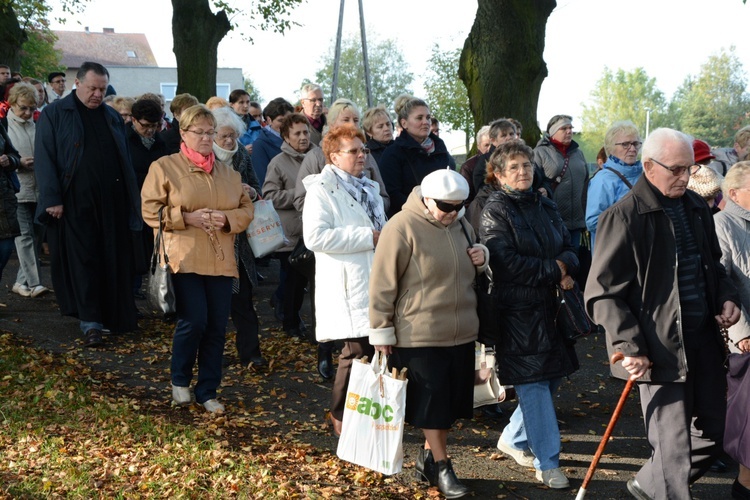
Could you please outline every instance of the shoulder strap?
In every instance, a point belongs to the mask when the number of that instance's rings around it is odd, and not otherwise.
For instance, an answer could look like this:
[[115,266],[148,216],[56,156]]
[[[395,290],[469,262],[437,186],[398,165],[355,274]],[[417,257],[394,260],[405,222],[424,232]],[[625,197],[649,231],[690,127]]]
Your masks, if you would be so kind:
[[611,167],[606,166],[602,169],[606,169],[612,172],[618,176],[625,184],[629,189],[632,189],[632,185],[622,173]]

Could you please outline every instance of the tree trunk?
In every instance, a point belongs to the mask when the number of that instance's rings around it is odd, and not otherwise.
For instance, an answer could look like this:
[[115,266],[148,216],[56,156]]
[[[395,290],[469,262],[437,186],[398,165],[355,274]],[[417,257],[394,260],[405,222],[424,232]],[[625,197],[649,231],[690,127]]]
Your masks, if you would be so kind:
[[21,64],[21,50],[23,43],[27,40],[27,35],[20,26],[16,14],[10,5],[10,2],[3,2],[0,6],[0,63],[6,64],[10,67],[12,71],[19,71]]
[[540,130],[537,123],[537,104],[542,83],[547,74],[547,70],[543,55],[547,19],[557,4],[555,0],[478,0],[478,8],[474,23],[462,51],[459,67],[459,76],[467,88],[477,131],[482,126],[497,118],[510,117],[517,119],[523,124],[523,138],[531,147],[535,146],[540,136]]
[[224,10],[214,14],[210,11],[209,0],[172,0],[173,10],[172,29],[174,41],[173,51],[176,57],[178,82],[177,94],[187,92],[197,97],[201,103],[216,94],[216,82],[218,45],[232,27]]

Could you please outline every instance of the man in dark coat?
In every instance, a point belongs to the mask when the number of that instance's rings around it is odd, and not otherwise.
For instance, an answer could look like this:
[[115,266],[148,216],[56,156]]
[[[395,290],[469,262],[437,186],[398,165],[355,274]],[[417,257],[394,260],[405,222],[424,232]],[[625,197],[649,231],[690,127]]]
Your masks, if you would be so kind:
[[61,313],[79,318],[85,346],[92,347],[102,343],[102,331],[106,328],[118,333],[137,329],[135,304],[132,293],[132,277],[136,270],[135,249],[133,231],[141,231],[140,198],[127,144],[124,121],[114,109],[101,105],[109,82],[108,70],[98,63],[84,62],[77,75],[75,92],[45,107],[38,122],[35,143],[35,166],[39,191],[37,219],[48,226],[48,241],[50,246],[52,279]]
[[719,329],[729,327],[738,321],[740,314],[738,295],[720,262],[721,253],[709,207],[699,196],[687,189],[688,180],[696,168],[690,139],[679,131],[657,128],[645,141],[642,154],[644,174],[629,193],[600,216],[594,258],[585,291],[587,309],[594,321],[605,328],[609,353],[620,352],[625,356],[621,366],[611,369],[616,377],[638,379],[646,432],[652,451],[649,459],[627,486],[633,497],[641,499],[691,498],[689,484],[702,476],[721,452],[726,408],[726,384],[723,366],[723,342]]

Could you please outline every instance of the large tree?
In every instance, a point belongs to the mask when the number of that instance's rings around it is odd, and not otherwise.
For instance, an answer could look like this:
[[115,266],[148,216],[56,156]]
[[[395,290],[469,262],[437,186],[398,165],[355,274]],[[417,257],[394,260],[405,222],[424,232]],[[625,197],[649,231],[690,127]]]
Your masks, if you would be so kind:
[[[372,98],[373,105],[383,104],[390,108],[395,98],[402,93],[411,93],[413,78],[403,54],[394,40],[379,40],[372,36],[368,36],[368,57],[370,69]],[[354,101],[364,111],[367,107],[367,98],[362,49],[359,33],[342,39],[339,67],[337,95]],[[317,71],[315,76],[325,93],[329,93],[332,87],[335,46],[335,39],[321,61],[321,68]]]
[[478,0],[478,9],[471,31],[465,43],[461,56],[459,74],[467,88],[475,125],[478,128],[499,117],[512,117],[524,123],[523,136],[527,143],[535,145],[540,135],[536,117],[540,89],[547,72],[543,56],[547,20],[556,5],[556,0]]
[[619,69],[615,72],[606,67],[591,93],[589,101],[583,105],[582,120],[583,134],[586,142],[595,145],[597,151],[603,144],[606,131],[616,120],[632,120],[645,138],[647,117],[650,118],[650,130],[667,123],[667,103],[663,92],[658,89],[654,78],[650,78],[642,67],[629,72]]
[[21,47],[27,38],[27,34],[22,28],[13,3],[5,0],[0,1],[0,62],[9,65],[12,70],[19,70],[21,65]]
[[435,43],[432,50],[424,85],[426,93],[425,97],[431,109],[432,114],[450,129],[464,132],[466,151],[469,152],[471,138],[474,134],[474,118],[471,111],[466,87],[458,76],[458,71],[461,48],[445,52]]
[[[215,94],[218,46],[220,42],[236,25],[230,19],[238,23],[242,20],[254,28],[282,33],[293,24],[288,18],[293,9],[305,0],[252,0],[247,8],[241,10],[233,8],[224,0],[172,0],[173,10],[172,24],[173,42],[173,50],[177,62],[178,78],[177,93],[189,92],[203,102]],[[214,13],[211,9],[212,4],[218,10]],[[252,38],[244,34],[248,40]]]
[[747,79],[742,63],[734,51],[734,46],[727,50],[722,49],[718,54],[710,56],[707,62],[702,65],[698,76],[688,76],[676,93],[671,107],[681,130],[708,142],[713,146],[732,146],[736,130],[750,122],[750,96],[747,92]]

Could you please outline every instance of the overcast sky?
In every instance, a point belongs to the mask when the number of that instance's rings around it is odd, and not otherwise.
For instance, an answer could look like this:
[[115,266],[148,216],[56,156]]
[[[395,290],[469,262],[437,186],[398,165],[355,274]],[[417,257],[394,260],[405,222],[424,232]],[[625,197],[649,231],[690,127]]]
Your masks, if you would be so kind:
[[[551,115],[562,113],[580,116],[582,103],[587,100],[604,67],[629,70],[642,66],[669,99],[688,74],[695,74],[710,55],[734,44],[741,60],[750,68],[750,37],[746,35],[750,22],[750,5],[746,6],[739,0],[632,0],[625,2],[606,0],[560,0],[548,21],[544,58],[550,72],[542,87],[537,117],[543,129]],[[340,0],[309,0],[293,12],[292,20],[301,23],[284,35],[246,30],[256,39],[253,45],[232,32],[219,46],[219,66],[240,67],[255,83],[264,101],[280,96],[293,100],[302,80],[307,77],[312,80],[336,34]],[[369,39],[396,39],[417,79],[414,89],[419,96],[424,71],[434,43],[447,50],[463,45],[476,13],[476,0],[363,0]],[[66,26],[53,22],[52,29],[82,30],[85,25],[95,32],[107,27],[121,33],[145,33],[160,66],[175,66],[171,34],[171,2],[167,0],[130,0],[113,5],[112,0],[92,0],[82,16],[69,17]],[[347,0],[344,20],[344,33],[359,33],[358,1]],[[449,140],[449,146],[461,146],[463,138],[458,136]],[[231,5],[246,5],[248,0],[228,0]],[[237,18],[242,25],[250,24],[243,18]]]

